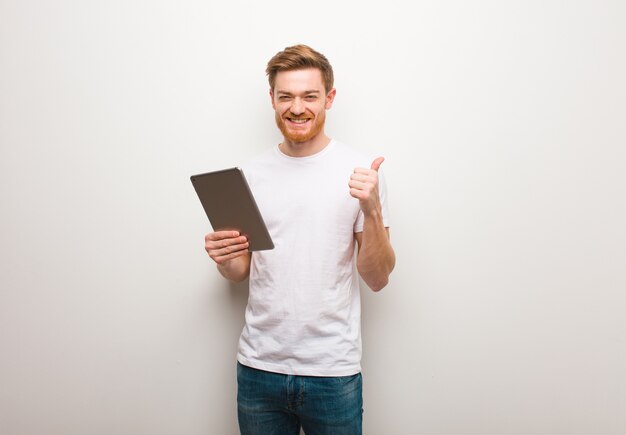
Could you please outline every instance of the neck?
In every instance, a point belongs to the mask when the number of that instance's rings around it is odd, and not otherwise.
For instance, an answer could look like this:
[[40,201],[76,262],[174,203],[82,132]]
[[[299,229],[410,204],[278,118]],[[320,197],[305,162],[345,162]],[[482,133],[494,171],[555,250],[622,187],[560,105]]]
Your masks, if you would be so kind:
[[329,144],[331,139],[322,132],[306,142],[293,142],[286,138],[284,138],[283,142],[279,145],[279,149],[285,154],[291,157],[305,157],[313,155],[321,151]]

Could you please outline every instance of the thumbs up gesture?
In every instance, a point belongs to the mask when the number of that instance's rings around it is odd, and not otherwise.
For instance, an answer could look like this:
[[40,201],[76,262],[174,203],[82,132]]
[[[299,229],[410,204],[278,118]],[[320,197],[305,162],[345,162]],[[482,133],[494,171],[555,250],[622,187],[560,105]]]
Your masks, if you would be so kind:
[[359,200],[360,206],[362,210],[366,215],[380,209],[380,202],[378,190],[378,171],[385,157],[377,157],[372,163],[370,169],[362,168],[356,168],[351,176],[348,184],[350,188],[350,195]]

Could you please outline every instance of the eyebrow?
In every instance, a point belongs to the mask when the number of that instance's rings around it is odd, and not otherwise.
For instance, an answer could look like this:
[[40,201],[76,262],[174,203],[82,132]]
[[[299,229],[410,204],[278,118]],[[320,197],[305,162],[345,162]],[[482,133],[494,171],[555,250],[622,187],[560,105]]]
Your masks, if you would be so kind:
[[[306,95],[315,94],[320,94],[320,91],[318,90],[307,90],[302,93]],[[277,93],[277,94],[282,95],[287,95],[289,96],[294,95],[291,92],[278,90]]]

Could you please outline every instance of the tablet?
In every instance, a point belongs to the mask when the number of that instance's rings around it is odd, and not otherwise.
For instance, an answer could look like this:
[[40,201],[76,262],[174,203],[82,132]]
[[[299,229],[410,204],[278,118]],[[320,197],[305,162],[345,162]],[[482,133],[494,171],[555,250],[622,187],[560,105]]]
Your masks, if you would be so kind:
[[273,249],[274,245],[253,196],[242,170],[239,167],[190,176],[192,183],[214,231],[235,230],[248,237],[249,251],[256,251]]

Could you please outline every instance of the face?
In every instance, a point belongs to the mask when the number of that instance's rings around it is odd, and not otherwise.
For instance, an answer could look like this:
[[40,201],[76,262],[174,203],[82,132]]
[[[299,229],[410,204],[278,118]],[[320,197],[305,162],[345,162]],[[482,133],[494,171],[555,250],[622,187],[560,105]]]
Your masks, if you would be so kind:
[[336,92],[334,88],[326,95],[321,71],[317,69],[303,69],[305,70],[284,71],[278,72],[275,79],[274,89],[269,92],[272,98],[272,105],[275,111],[276,123],[286,140],[295,143],[309,142],[323,132],[325,120],[325,111],[331,107]]

